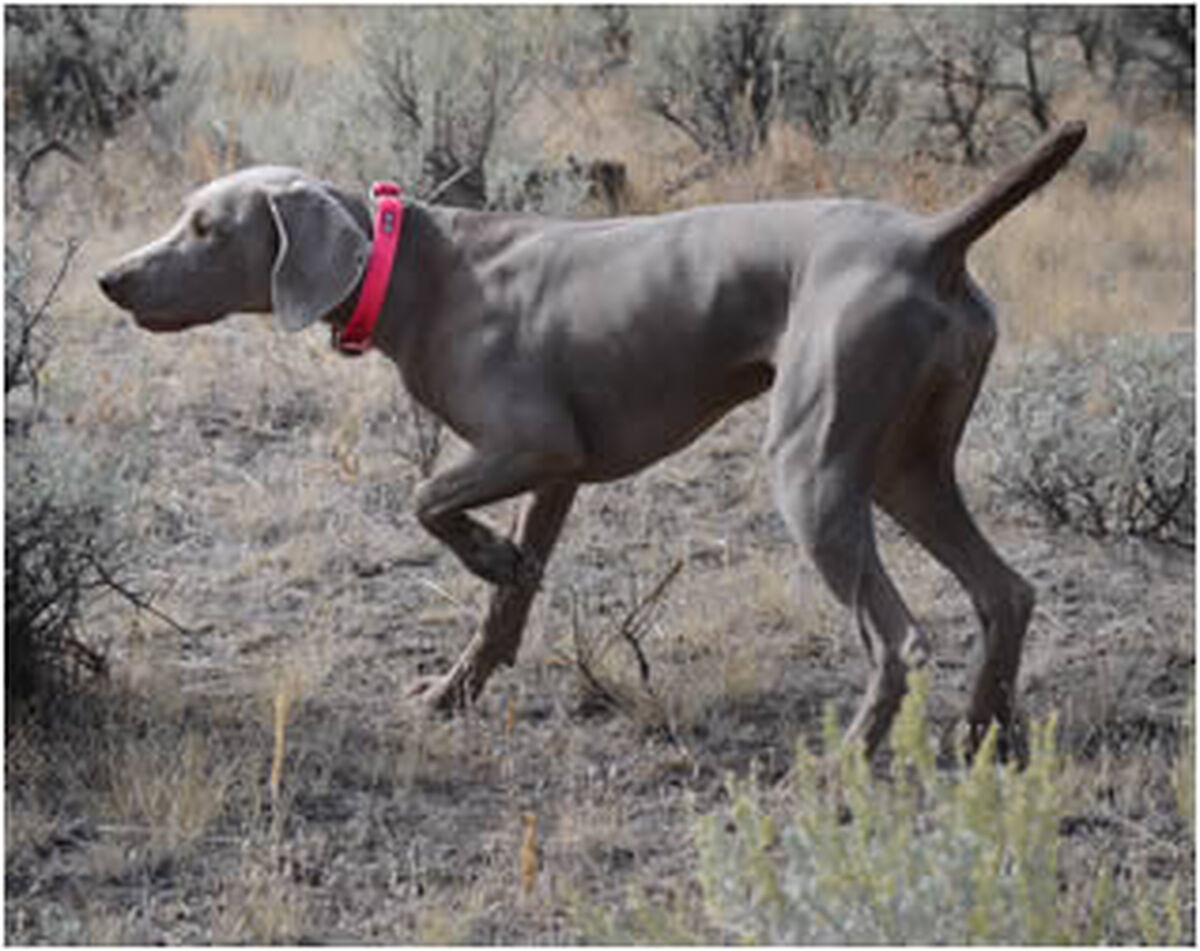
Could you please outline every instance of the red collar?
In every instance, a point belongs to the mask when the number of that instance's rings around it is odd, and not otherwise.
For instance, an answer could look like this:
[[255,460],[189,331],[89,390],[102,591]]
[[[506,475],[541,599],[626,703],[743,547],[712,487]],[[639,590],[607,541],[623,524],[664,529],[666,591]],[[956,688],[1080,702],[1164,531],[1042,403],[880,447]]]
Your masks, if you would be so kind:
[[343,330],[333,329],[332,341],[334,348],[343,353],[355,355],[361,354],[372,346],[372,335],[389,287],[394,261],[401,234],[404,211],[400,188],[393,182],[375,182],[372,188],[372,195],[376,200],[376,214],[374,224],[374,237],[360,296],[353,314]]

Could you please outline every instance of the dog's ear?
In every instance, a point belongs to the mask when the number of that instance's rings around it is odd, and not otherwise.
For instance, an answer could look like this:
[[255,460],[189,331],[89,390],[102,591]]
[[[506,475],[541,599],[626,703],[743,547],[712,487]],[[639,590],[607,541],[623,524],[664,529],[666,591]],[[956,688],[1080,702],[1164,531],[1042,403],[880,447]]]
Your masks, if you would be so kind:
[[268,193],[268,201],[278,230],[279,246],[271,278],[272,308],[285,329],[292,332],[301,330],[331,311],[354,291],[365,270],[370,251],[370,239],[346,209],[316,182],[301,182],[286,188]]

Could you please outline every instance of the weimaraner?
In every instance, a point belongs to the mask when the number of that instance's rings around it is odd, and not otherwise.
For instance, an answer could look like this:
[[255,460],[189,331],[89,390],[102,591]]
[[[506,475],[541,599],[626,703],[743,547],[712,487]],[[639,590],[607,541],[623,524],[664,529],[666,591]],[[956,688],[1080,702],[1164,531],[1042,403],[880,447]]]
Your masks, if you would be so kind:
[[[927,658],[930,643],[880,563],[871,503],[888,513],[966,588],[982,623],[984,655],[966,714],[974,744],[993,721],[1010,727],[1022,644],[1034,604],[1033,588],[998,557],[966,510],[955,476],[955,454],[998,335],[992,306],[965,269],[966,253],[996,222],[1057,173],[1087,136],[1083,122],[1061,125],[989,185],[951,210],[926,217],[868,200],[818,200],[736,204],[651,216],[573,222],[409,203],[397,257],[373,343],[396,364],[413,397],[447,423],[471,448],[462,461],[418,486],[418,519],[474,573],[497,587],[484,625],[448,673],[413,690],[437,707],[457,707],[475,698],[499,663],[513,664],[539,579],[580,484],[623,478],[684,447],[735,405],[769,391],[770,419],[766,444],[775,498],[790,531],[807,550],[836,597],[853,612],[872,665],[869,685],[848,733],[872,752],[886,733],[905,692],[906,668]],[[178,331],[238,312],[274,312],[286,330],[297,331],[319,320],[343,328],[356,303],[373,237],[369,202],[290,168],[257,167],[216,180],[192,194],[172,231],[116,262],[98,277],[104,293],[150,331]],[[514,540],[504,539],[467,512],[522,493],[533,493]]]

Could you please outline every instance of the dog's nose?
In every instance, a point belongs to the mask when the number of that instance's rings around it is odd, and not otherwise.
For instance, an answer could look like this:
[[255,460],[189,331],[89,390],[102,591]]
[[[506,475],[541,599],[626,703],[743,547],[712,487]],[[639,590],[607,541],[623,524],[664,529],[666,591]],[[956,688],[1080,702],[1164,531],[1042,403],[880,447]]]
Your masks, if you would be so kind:
[[121,297],[122,272],[117,267],[103,271],[97,277],[97,282],[103,294],[119,306],[122,302]]

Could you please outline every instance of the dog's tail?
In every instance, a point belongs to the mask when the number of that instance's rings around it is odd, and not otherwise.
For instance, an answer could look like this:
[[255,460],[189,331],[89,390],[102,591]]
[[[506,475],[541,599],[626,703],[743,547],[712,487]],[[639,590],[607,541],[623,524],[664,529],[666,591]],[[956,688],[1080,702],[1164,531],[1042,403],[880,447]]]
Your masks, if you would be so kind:
[[1087,125],[1079,120],[1064,124],[1041,139],[1029,153],[1009,167],[993,182],[956,207],[930,218],[933,257],[944,264],[961,265],[970,246],[1031,194],[1052,179],[1083,143],[1087,134]]

